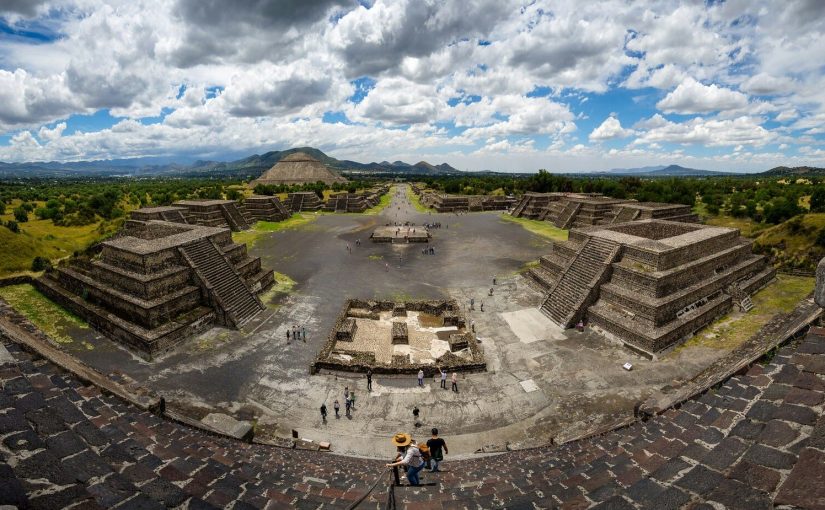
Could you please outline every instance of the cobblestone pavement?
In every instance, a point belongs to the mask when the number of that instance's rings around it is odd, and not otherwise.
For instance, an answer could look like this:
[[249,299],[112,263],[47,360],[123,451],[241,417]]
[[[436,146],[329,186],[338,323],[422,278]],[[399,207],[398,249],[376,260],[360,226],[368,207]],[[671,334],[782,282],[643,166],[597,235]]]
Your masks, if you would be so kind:
[[[729,508],[758,509],[784,505],[788,508],[825,508],[825,329],[813,327],[805,339],[784,345],[766,365],[757,364],[712,390],[652,419],[587,440],[472,459],[445,462],[443,473],[422,475],[423,487],[396,487],[393,493],[400,508],[657,508]],[[140,410],[83,383],[52,364],[22,351],[18,345],[5,338],[0,349],[0,504],[23,508],[344,508],[361,498],[378,477],[382,478],[362,507],[379,508],[387,501],[388,478],[382,462],[243,443],[207,434]]]

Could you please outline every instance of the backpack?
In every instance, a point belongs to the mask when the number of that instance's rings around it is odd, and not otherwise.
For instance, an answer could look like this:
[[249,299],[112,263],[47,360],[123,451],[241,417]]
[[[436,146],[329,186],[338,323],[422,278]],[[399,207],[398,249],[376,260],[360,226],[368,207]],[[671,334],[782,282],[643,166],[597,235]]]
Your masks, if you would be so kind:
[[424,462],[426,463],[430,461],[431,457],[431,455],[429,447],[423,444],[419,445],[418,444],[418,449]]

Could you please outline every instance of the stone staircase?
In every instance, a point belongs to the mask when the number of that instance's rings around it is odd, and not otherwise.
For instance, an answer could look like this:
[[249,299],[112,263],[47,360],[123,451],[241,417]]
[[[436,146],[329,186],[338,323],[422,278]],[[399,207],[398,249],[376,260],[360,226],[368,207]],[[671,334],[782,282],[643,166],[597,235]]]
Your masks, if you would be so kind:
[[248,223],[235,204],[221,204],[221,208],[225,218],[231,230],[236,231],[246,230],[250,228]]
[[542,312],[563,328],[571,327],[583,314],[587,306],[591,304],[598,291],[599,282],[603,280],[610,265],[617,257],[620,248],[618,244],[607,240],[596,238],[590,238],[582,245],[574,259],[558,279],[541,307]]
[[640,212],[638,209],[628,208],[622,208],[616,215],[611,223],[615,224],[629,222],[635,220],[639,216]]
[[186,224],[188,222],[182,213],[178,209],[173,211],[164,211],[160,213],[162,219],[166,221],[178,223],[182,223]]
[[575,217],[575,215],[581,207],[581,203],[571,201],[566,204],[564,208],[556,219],[555,224],[556,227],[564,229],[569,229]]
[[218,249],[211,240],[200,240],[181,248],[197,273],[218,297],[217,306],[232,326],[241,327],[264,308],[259,299],[250,290],[226,258]]
[[523,195],[520,199],[518,203],[511,214],[512,216],[516,217],[520,217],[524,211],[528,204],[530,200],[527,195]]

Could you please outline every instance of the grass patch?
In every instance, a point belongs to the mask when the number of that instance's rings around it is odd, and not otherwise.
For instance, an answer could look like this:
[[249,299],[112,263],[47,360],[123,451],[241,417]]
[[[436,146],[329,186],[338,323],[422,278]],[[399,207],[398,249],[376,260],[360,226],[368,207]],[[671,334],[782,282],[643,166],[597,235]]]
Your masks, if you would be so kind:
[[811,213],[795,217],[780,224],[763,230],[756,239],[755,246],[758,252],[771,254],[779,267],[800,268],[813,270],[819,261],[825,254],[825,248],[816,244],[817,235],[825,226],[825,213]]
[[422,204],[420,200],[418,195],[413,192],[411,186],[408,185],[406,188],[407,197],[414,208],[418,212],[422,213],[426,213],[430,212],[430,209]]
[[373,254],[372,254],[368,256],[369,261],[370,260],[383,260],[384,256],[383,255]]
[[507,213],[503,213],[500,217],[502,221],[517,223],[530,232],[545,238],[555,241],[566,241],[568,238],[568,231],[556,227],[552,224],[548,222],[515,217]]
[[0,227],[0,260],[0,278],[25,272],[31,269],[31,265],[35,256],[45,257],[54,262],[69,257],[76,251],[82,251],[117,230],[123,223],[123,219],[75,227],[56,226],[51,220],[37,220],[32,218],[27,222],[19,224],[21,231],[16,234],[4,227]]
[[61,344],[72,343],[73,339],[65,333],[65,328],[70,327],[88,328],[88,324],[84,321],[48,299],[30,284],[20,284],[0,288],[0,296],[51,338]]
[[521,274],[539,266],[541,261],[537,260],[533,260],[535,261],[530,261],[523,264],[520,268],[515,271],[515,274]]
[[254,245],[261,237],[267,234],[284,230],[299,228],[316,220],[318,215],[311,213],[306,212],[294,214],[284,221],[276,222],[259,221],[253,227],[248,230],[239,232],[233,232],[232,235],[234,243],[244,243],[250,246]]
[[282,273],[274,272],[275,284],[263,294],[259,295],[261,300],[265,305],[272,307],[278,307],[271,302],[277,297],[287,295],[293,292],[296,282],[288,276]]
[[754,308],[748,313],[730,313],[716,320],[682,345],[676,348],[672,354],[676,354],[683,349],[691,347],[702,347],[729,350],[738,346],[752,336],[777,313],[787,313],[793,310],[799,302],[809,295],[814,288],[815,278],[794,276],[779,274],[776,281],[753,296]]
[[735,228],[739,230],[741,235],[752,238],[758,236],[760,232],[761,232],[767,228],[766,224],[756,222],[746,217],[740,218],[735,218],[731,216],[723,215],[713,216],[705,218],[705,224],[713,226],[722,227]]
[[396,186],[391,186],[388,192],[381,196],[379,203],[375,206],[365,211],[360,214],[367,215],[378,215],[386,208],[390,205],[392,197],[396,191]]

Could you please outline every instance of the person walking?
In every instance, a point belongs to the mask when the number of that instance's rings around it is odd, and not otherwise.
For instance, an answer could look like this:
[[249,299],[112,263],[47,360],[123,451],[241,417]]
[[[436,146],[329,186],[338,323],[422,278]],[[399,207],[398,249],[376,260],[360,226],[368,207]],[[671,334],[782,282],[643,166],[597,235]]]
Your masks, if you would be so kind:
[[435,472],[440,471],[438,467],[442,460],[443,462],[444,454],[448,454],[448,450],[445,440],[439,437],[437,428],[432,428],[431,431],[432,436],[431,439],[427,440],[426,444],[430,451],[431,472]]
[[324,404],[322,404],[320,408],[320,411],[323,423],[326,423],[327,411],[326,405]]
[[457,381],[457,373],[455,372],[454,371],[451,377],[451,383],[452,383],[451,387],[452,391],[457,392],[458,392]]
[[287,343],[289,344],[290,342],[290,331],[288,328],[286,332]]
[[355,409],[355,404],[356,400],[355,393],[354,391],[350,393],[350,395],[351,407],[354,412]]
[[424,385],[424,374],[423,369],[420,369],[418,373],[418,386],[423,387]]
[[306,330],[305,326],[302,326],[301,331],[301,336],[304,343],[306,343]]
[[480,311],[483,312],[484,312],[484,304],[482,300],[480,303]]
[[336,419],[340,418],[340,414],[339,413],[340,409],[340,405],[338,400],[336,399],[334,402],[333,406],[335,413]]
[[372,370],[370,369],[369,368],[366,375],[367,379],[367,383],[368,391],[372,391]]
[[349,395],[348,394],[345,398],[345,416],[350,417],[351,407],[351,400]]
[[441,389],[446,389],[447,372],[438,367],[438,369],[440,373],[440,385]]
[[423,456],[417,446],[417,442],[407,434],[396,434],[393,438],[393,443],[398,447],[402,447],[407,446],[403,456],[395,462],[386,464],[386,467],[392,467],[405,466],[407,478],[411,486],[418,486],[420,483],[419,474],[424,466]]

